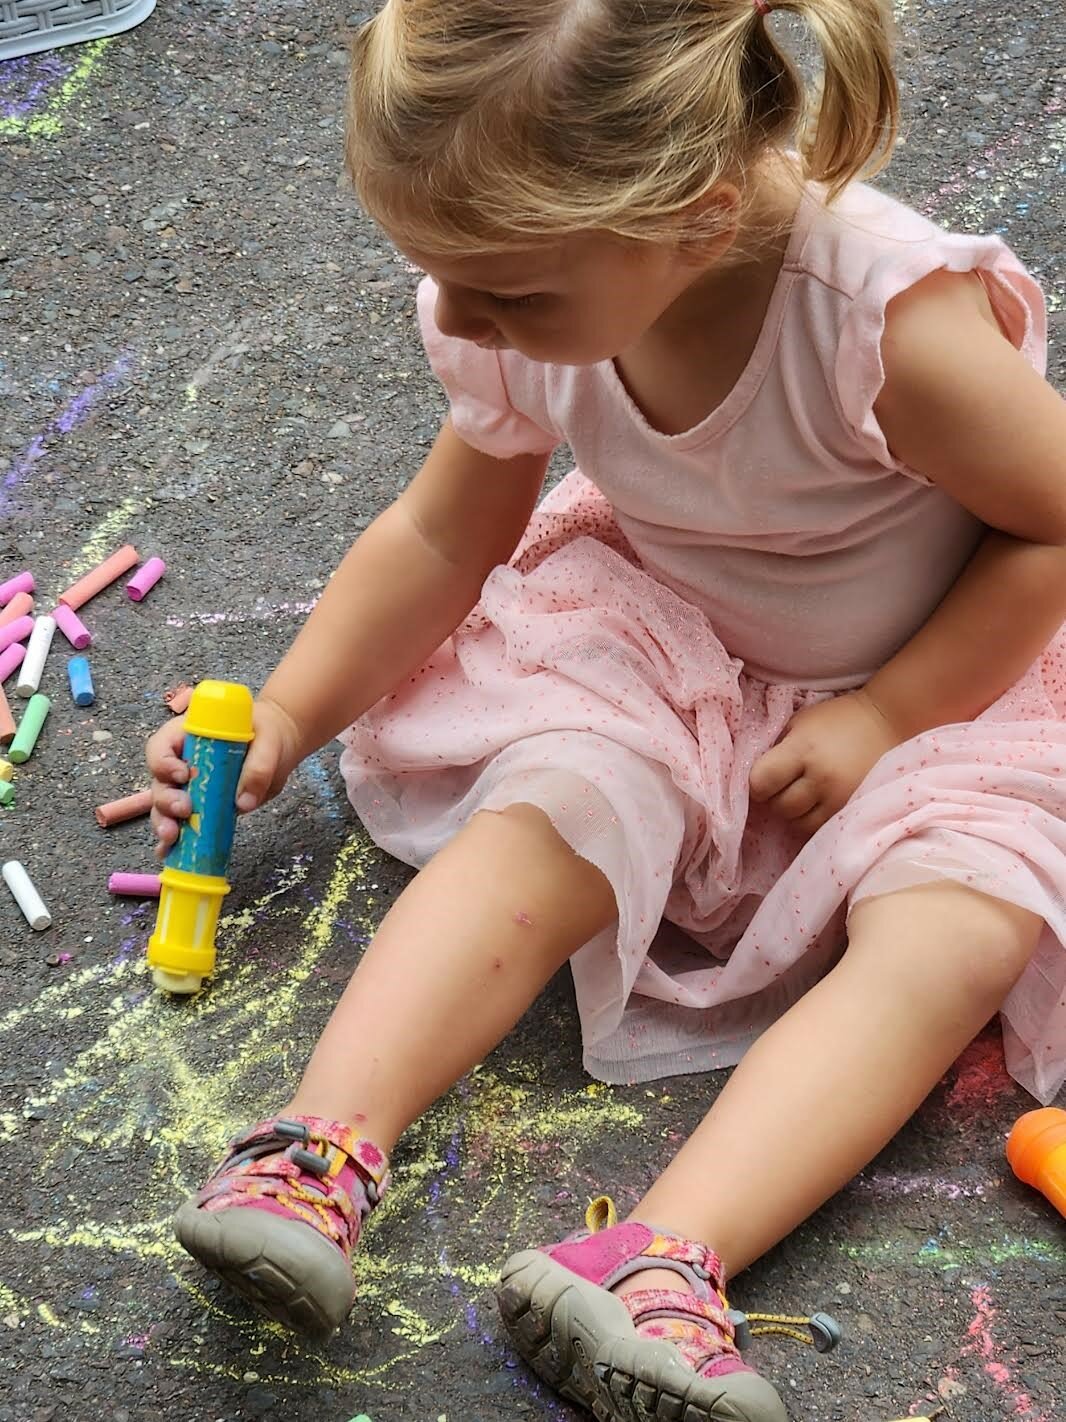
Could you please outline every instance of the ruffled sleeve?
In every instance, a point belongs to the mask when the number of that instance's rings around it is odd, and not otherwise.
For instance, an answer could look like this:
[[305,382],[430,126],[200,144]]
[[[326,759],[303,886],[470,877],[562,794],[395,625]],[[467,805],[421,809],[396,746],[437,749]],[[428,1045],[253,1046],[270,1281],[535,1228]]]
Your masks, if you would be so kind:
[[870,266],[860,291],[854,297],[842,328],[836,359],[836,388],[843,414],[868,455],[883,465],[928,484],[927,478],[893,458],[873,409],[885,380],[881,348],[887,305],[893,298],[935,271],[975,272],[982,281],[1003,333],[1041,375],[1046,369],[1047,314],[1041,289],[1000,238],[939,234],[926,241],[900,242],[893,250],[887,250]]
[[417,306],[423,343],[433,370],[443,386],[449,401],[453,427],[462,439],[475,448],[498,459],[509,459],[521,454],[551,452],[563,438],[518,409],[511,402],[499,353],[442,333],[435,322],[436,284],[427,276],[418,287]]

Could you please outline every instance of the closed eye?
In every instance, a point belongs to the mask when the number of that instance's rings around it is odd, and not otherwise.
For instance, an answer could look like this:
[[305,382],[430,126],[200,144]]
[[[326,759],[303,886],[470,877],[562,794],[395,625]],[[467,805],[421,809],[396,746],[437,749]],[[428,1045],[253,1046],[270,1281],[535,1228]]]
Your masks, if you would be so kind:
[[531,293],[520,296],[505,296],[490,294],[493,301],[502,307],[513,308],[528,306],[540,299],[542,293]]

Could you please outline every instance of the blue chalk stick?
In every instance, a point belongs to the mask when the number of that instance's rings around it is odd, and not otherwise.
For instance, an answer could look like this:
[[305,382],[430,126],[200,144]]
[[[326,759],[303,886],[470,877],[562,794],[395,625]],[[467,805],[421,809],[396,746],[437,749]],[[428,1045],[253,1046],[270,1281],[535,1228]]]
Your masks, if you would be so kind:
[[95,694],[89,661],[86,657],[79,656],[68,659],[67,669],[71,692],[76,705],[80,707],[86,707],[94,704]]

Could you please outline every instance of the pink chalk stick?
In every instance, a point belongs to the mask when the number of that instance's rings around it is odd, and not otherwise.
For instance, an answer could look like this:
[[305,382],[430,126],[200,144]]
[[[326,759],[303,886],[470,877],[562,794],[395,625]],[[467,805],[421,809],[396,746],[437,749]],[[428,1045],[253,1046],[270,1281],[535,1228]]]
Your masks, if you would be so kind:
[[29,571],[24,571],[0,585],[0,605],[6,604],[19,592],[33,593],[35,588],[33,575]]
[[54,610],[52,615],[58,627],[73,647],[78,650],[84,650],[92,644],[92,635],[74,611],[64,604],[59,604]]
[[32,633],[34,626],[34,619],[29,616],[24,616],[0,628],[0,652],[15,643],[25,641]]
[[160,876],[155,874],[117,872],[110,875],[108,882],[108,889],[112,894],[136,897],[160,897]]
[[23,662],[26,652],[25,648],[20,642],[9,646],[0,653],[0,683],[6,680]]
[[0,612],[0,628],[21,617],[32,614],[34,602],[32,595],[24,592],[16,594]]
[[159,556],[148,559],[126,586],[127,594],[134,602],[140,602],[157,582],[162,578],[166,570],[166,563]]

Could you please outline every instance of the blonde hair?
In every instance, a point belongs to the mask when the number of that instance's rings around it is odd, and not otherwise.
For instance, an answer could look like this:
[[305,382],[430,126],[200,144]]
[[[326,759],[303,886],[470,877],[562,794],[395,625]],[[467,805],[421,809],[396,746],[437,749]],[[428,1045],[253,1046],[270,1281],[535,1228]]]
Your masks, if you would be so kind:
[[884,166],[898,130],[898,94],[891,61],[892,33],[889,0],[775,0],[773,11],[789,11],[806,21],[822,49],[820,97],[811,102],[796,67],[771,34],[765,6],[749,0],[390,0],[353,38],[346,158],[349,173],[365,207],[388,231],[435,255],[470,255],[595,229],[638,240],[677,240],[679,227],[722,182],[739,184],[766,152],[798,145],[803,176],[826,184],[830,199],[851,180]]

